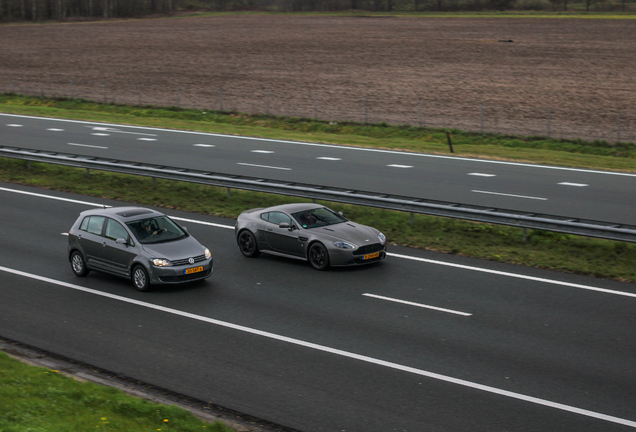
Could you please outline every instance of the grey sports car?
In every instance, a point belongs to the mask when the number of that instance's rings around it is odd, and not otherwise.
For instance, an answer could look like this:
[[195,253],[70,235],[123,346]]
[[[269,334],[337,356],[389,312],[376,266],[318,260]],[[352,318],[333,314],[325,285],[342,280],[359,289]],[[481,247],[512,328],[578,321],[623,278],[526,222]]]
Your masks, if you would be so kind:
[[266,208],[257,208],[245,211],[240,214],[235,225],[235,236],[241,253],[246,257],[256,257],[260,252],[306,260],[317,270],[324,270],[330,266],[342,266],[373,263],[386,259],[386,238],[381,232],[374,228],[349,221],[341,214],[321,205],[308,203],[282,205]]
[[152,284],[176,284],[209,278],[213,271],[213,262],[210,251],[203,246],[182,227],[167,216],[154,210],[136,207],[116,207],[111,208],[87,210],[81,213],[69,232],[68,241],[68,257],[74,274],[83,278],[92,270],[110,273],[130,279],[137,290],[144,291],[148,290]]

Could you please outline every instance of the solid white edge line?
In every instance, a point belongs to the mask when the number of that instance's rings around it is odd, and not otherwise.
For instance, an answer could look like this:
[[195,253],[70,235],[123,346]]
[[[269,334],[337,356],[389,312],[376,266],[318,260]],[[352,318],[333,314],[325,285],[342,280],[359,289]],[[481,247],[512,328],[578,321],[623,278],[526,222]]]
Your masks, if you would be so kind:
[[126,125],[53,118],[2,113],[0,113],[1,116],[36,119],[40,120],[65,122],[83,124],[113,126],[167,132],[212,136],[226,138],[273,142],[300,145],[340,149],[354,151],[363,151],[421,157],[457,160],[472,162],[498,164],[534,168],[558,170],[589,173],[636,177],[636,173],[617,172],[574,168],[531,164],[525,163],[463,157],[397,151],[359,147],[352,147],[341,145],[335,145],[287,140],[279,140],[264,138],[240,136],[203,132],[156,128],[152,127]]
[[284,336],[210,318],[117,295],[107,293],[52,279],[0,266],[0,271],[2,271],[72,289],[155,310],[223,327],[315,350],[361,361],[368,363],[393,369],[486,392],[548,407],[585,416],[627,426],[636,428],[636,421],[628,420],[567,405],[488,386],[431,372],[345,351],[316,344],[289,337]]
[[177,217],[170,215],[169,217],[174,220],[176,220],[184,222],[193,223],[211,226],[228,229],[234,229],[234,226],[231,226],[220,224],[209,222],[202,221],[198,221],[193,219],[189,219],[178,217]]
[[417,303],[398,299],[367,293],[364,293],[363,296],[365,296],[379,299],[399,303],[424,308],[455,314],[465,316],[472,316],[472,314],[438,307]]
[[494,270],[458,264],[433,260],[387,252],[387,256],[429,263],[432,264],[452,267],[492,274],[511,277],[545,283],[570,287],[624,296],[636,298],[636,293],[632,293],[601,288],[585,285],[566,282],[525,275]]
[[283,170],[291,171],[292,169],[290,168],[282,167],[268,166],[255,164],[245,163],[240,163],[239,161],[238,165],[247,166],[257,167],[264,168],[272,169]]
[[67,143],[68,145],[73,146],[77,146],[93,148],[104,149],[108,149],[108,147],[95,145],[82,144],[76,143]]
[[11,189],[0,187],[0,190],[3,191],[23,194],[33,196],[50,199],[52,199],[80,204],[96,207],[110,207],[112,206],[89,202],[60,197],[56,197],[48,195],[31,192]]
[[537,197],[526,196],[520,195],[511,194],[494,192],[477,190],[471,190],[471,192],[487,194],[504,196],[520,198],[539,200],[542,200],[547,201],[547,198]]

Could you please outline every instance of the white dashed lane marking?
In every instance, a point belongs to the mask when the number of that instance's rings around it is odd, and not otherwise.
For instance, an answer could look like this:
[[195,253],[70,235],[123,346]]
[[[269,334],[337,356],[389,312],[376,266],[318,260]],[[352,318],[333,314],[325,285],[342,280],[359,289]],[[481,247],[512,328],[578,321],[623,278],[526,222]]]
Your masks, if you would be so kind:
[[486,177],[493,177],[497,176],[495,174],[477,173],[468,173],[467,175],[473,176]]
[[557,183],[560,185],[578,187],[583,187],[590,186],[587,184],[576,183],[564,182],[560,182],[562,183]]
[[402,168],[413,168],[413,166],[406,165],[394,164],[389,164],[391,165],[387,165],[387,167]]

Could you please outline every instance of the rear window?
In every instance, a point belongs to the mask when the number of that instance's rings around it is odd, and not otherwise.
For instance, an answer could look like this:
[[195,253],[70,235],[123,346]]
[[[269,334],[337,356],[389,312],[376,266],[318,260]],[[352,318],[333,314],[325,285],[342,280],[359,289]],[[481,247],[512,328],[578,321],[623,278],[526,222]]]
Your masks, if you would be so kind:
[[103,216],[87,216],[82,222],[80,229],[96,235],[101,235],[103,226],[104,225],[105,217]]

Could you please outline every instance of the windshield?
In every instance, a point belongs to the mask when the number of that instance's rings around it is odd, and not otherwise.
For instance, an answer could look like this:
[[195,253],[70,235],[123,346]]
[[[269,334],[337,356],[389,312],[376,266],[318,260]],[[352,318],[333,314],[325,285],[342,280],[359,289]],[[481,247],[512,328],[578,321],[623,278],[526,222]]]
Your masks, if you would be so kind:
[[167,216],[161,216],[159,217],[151,218],[129,222],[126,224],[130,229],[141,244],[148,244],[166,242],[182,239],[188,235]]
[[303,228],[313,228],[337,224],[348,221],[343,216],[325,207],[312,209],[291,214]]

